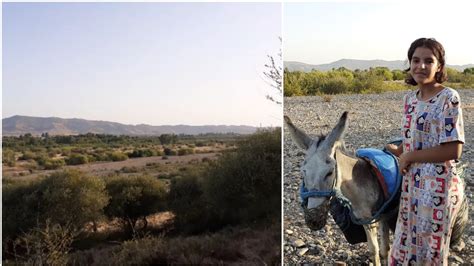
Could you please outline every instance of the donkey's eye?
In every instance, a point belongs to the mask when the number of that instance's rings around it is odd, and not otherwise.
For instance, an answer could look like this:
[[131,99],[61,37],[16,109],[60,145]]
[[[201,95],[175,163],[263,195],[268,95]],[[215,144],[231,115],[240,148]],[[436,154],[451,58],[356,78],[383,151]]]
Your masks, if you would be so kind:
[[333,173],[332,171],[330,172],[328,172],[325,177],[326,178],[330,177]]

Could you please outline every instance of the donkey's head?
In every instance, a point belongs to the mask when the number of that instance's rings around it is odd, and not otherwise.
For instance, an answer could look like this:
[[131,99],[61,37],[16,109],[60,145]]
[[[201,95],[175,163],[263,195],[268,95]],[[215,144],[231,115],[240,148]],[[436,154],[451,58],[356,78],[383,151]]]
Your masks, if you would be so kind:
[[[336,148],[343,145],[342,138],[347,122],[348,113],[344,112],[337,124],[327,136],[322,135],[313,139],[300,129],[295,126],[287,116],[284,117],[292,138],[300,148],[306,151],[305,159],[301,166],[301,172],[303,177],[305,189],[309,191],[316,191],[321,192],[333,190],[337,178],[336,173],[336,162],[334,155]],[[303,206],[309,210],[317,211],[319,216],[317,224],[322,227],[325,223],[327,216],[329,206],[328,201],[329,197],[323,196],[310,196],[308,200],[307,206]]]

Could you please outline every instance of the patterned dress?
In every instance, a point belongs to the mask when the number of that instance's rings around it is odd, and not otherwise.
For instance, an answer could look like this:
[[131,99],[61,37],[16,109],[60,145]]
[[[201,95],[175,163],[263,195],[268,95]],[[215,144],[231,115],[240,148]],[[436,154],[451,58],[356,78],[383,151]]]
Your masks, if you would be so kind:
[[[462,201],[464,193],[464,185],[457,174],[455,164],[453,160],[440,163],[412,163],[408,172],[403,176],[399,215],[390,256],[390,265],[407,265],[411,264],[432,265],[447,265],[451,228]],[[447,142],[458,141],[464,143],[464,135],[462,114],[459,94],[451,88],[444,88],[440,93],[426,101],[422,101],[417,98],[418,90],[408,93],[404,98],[404,113],[402,121],[403,148],[404,152],[430,148]]]

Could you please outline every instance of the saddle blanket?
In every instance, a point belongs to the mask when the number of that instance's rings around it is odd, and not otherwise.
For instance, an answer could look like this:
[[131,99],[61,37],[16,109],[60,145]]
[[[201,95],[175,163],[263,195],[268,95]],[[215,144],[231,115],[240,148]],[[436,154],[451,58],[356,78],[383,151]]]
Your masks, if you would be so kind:
[[386,199],[391,197],[399,188],[401,184],[402,177],[398,169],[398,161],[396,157],[390,153],[385,151],[372,148],[365,148],[363,149],[358,149],[356,152],[356,156],[367,160],[378,170],[383,178],[383,180],[379,180],[386,193]]

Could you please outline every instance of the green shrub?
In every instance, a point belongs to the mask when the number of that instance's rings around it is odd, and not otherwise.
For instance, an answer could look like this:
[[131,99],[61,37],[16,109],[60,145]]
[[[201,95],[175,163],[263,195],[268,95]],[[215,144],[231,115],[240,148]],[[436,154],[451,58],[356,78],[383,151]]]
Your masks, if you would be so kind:
[[39,195],[38,197],[39,180],[29,181],[10,181],[7,180],[3,182],[2,189],[2,222],[4,239],[9,238],[14,238],[24,232],[26,232],[37,225],[37,219],[40,215],[39,208]]
[[45,161],[44,166],[46,170],[53,170],[58,169],[65,165],[66,164],[64,160],[65,159],[49,159]]
[[86,223],[98,220],[103,213],[103,209],[107,205],[109,198],[105,189],[105,184],[100,178],[88,176],[77,170],[66,170],[61,172],[57,172],[46,178],[40,184],[39,191],[40,193],[39,202],[42,221],[51,220],[52,224],[56,223],[62,225],[70,225],[77,229],[81,229]]
[[181,156],[189,154],[194,154],[194,149],[190,148],[180,148],[178,151],[178,156]]
[[152,150],[148,149],[138,149],[140,150],[135,150],[132,152],[127,154],[129,158],[149,157],[154,156],[155,153]]
[[275,218],[280,215],[281,186],[281,132],[279,128],[268,131],[260,131],[239,142],[236,151],[223,154],[216,162],[210,164],[207,174],[203,179],[205,196],[209,203],[209,208],[215,212],[213,219],[219,222],[213,222],[213,226],[220,225],[246,223],[258,220],[264,220],[271,217]]
[[165,194],[165,190],[161,182],[154,178],[147,176],[140,176],[138,177],[115,177],[109,178],[106,182],[106,189],[111,198],[109,203],[105,209],[105,214],[109,217],[113,217],[120,218],[130,233],[134,231],[137,220],[141,218],[145,221],[145,228],[146,226],[146,216],[155,213],[164,209],[165,204],[164,200]]
[[32,160],[36,157],[35,153],[34,153],[30,151],[25,151],[19,158],[19,160]]
[[164,154],[164,155],[168,156],[172,156],[177,155],[177,154],[176,150],[174,150],[170,148],[164,148],[163,152]]
[[80,230],[88,222],[98,220],[102,215],[103,209],[106,205],[108,201],[108,195],[106,194],[104,182],[99,178],[87,176],[80,172],[75,170],[67,170],[65,171],[57,172],[41,180],[37,180],[32,182],[15,182],[5,184],[2,189],[3,195],[3,232],[11,236],[15,236],[22,232],[27,232],[34,227],[42,228],[48,220],[52,225],[57,224],[70,227],[76,230]]
[[123,161],[128,159],[128,156],[125,154],[121,152],[113,152],[108,154],[109,160],[114,161]]
[[16,162],[15,152],[13,150],[9,149],[2,149],[2,163],[7,165],[11,167],[15,166]]
[[88,158],[87,156],[82,154],[73,153],[68,157],[67,157],[65,161],[67,165],[79,165],[88,163]]
[[168,202],[170,210],[175,214],[175,225],[180,232],[193,234],[213,229],[214,225],[218,226],[218,224],[214,224],[210,221],[211,217],[211,210],[205,197],[202,182],[195,176],[187,176],[183,177],[176,177],[171,180],[170,189],[168,196]]

